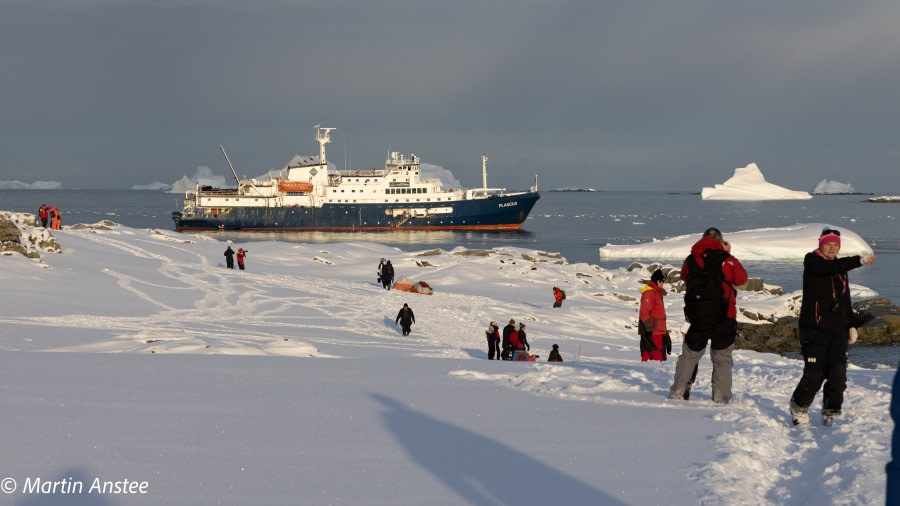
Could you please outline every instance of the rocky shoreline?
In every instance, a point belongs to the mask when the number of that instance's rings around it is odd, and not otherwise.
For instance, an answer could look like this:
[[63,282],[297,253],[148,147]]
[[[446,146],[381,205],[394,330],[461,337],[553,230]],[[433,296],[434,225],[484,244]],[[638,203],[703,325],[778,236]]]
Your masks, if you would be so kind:
[[[798,317],[794,316],[779,317],[775,322],[759,324],[738,323],[738,333],[735,348],[766,352],[800,352]],[[900,344],[900,308],[892,304],[889,299],[880,298],[860,301],[854,304],[853,308],[864,322],[858,329],[859,337],[857,344],[874,345],[893,345]]]

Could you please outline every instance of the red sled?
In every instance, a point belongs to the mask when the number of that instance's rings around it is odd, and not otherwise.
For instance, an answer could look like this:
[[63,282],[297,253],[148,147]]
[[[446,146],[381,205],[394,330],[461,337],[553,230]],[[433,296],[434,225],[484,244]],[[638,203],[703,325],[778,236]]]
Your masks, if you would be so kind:
[[538,359],[536,355],[531,355],[523,350],[514,350],[512,357],[512,361],[527,361],[534,362]]

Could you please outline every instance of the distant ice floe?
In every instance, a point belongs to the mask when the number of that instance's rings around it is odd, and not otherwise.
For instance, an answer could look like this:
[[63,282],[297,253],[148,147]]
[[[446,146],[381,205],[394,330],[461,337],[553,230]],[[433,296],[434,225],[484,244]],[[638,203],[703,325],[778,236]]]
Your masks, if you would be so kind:
[[62,183],[55,181],[36,181],[33,183],[27,183],[16,180],[6,180],[4,181],[0,181],[0,189],[8,190],[9,189],[15,190],[26,189],[53,190],[62,189]]
[[552,190],[548,190],[554,192],[596,192],[597,190],[590,188],[568,187],[562,187]]
[[[784,261],[801,259],[809,252],[818,247],[818,238],[824,226],[838,229],[842,233],[840,256],[867,255],[873,254],[872,248],[857,234],[845,228],[819,223],[810,223],[778,228],[769,228],[732,232],[723,231],[724,238],[732,245],[731,253],[740,260],[765,261]],[[684,259],[690,252],[691,248],[701,237],[701,233],[679,236],[637,245],[607,245],[598,249],[600,259],[625,258],[642,258],[659,260],[668,259]]]
[[146,190],[167,191],[171,190],[173,185],[165,183],[159,182],[154,182],[149,184],[141,185],[135,185],[131,187],[131,190]]
[[874,197],[867,199],[869,202],[882,203],[900,203],[900,196],[877,196],[879,197]]
[[767,182],[755,162],[744,167],[735,169],[733,177],[721,184],[717,184],[713,187],[704,187],[701,192],[701,199],[706,200],[795,200],[812,199],[811,195],[807,192],[791,190]]
[[855,192],[852,185],[835,181],[828,181],[827,179],[823,179],[814,189],[812,193],[815,194],[851,194]]

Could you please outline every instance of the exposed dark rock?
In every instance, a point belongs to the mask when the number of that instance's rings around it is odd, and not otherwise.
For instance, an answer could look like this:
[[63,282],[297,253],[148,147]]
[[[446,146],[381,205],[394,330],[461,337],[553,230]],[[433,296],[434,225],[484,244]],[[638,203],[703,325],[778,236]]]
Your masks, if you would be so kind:
[[[735,348],[753,350],[763,352],[799,352],[801,348],[799,338],[798,318],[793,316],[778,318],[774,323],[760,324],[738,323],[738,334]],[[858,344],[877,345],[887,345],[900,344],[900,308],[891,304],[889,299],[873,299],[855,303],[854,308],[864,323],[858,327],[859,335]]]

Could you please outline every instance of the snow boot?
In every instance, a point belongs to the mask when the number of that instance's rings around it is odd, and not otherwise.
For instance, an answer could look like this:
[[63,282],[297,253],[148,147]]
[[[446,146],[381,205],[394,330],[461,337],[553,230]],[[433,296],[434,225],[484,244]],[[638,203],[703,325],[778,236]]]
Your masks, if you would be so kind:
[[841,411],[832,409],[822,409],[822,424],[825,426],[832,426],[834,423],[834,418],[841,415]]
[[809,416],[806,408],[801,407],[795,403],[792,398],[790,402],[790,406],[789,408],[793,424],[794,425],[809,424]]

